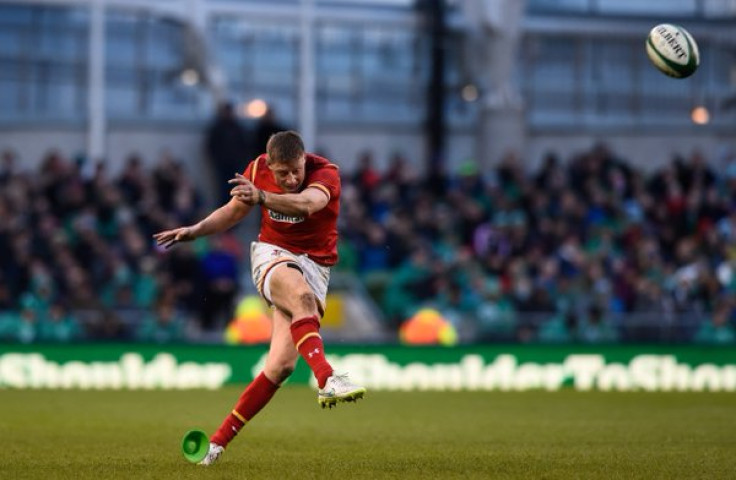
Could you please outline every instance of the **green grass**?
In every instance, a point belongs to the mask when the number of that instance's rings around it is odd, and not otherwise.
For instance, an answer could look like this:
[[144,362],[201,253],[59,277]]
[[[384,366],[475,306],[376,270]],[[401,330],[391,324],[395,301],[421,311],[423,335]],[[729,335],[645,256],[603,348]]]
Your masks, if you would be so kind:
[[180,438],[190,427],[213,431],[238,397],[240,389],[230,387],[219,391],[147,392],[12,391],[0,389],[0,479],[52,478],[93,479],[123,478],[178,479],[196,478],[281,479],[365,478],[370,479],[528,478],[532,479],[651,478],[734,478],[736,467],[736,398],[733,394],[691,393],[583,393],[568,391],[553,393],[406,393],[370,392],[365,401],[324,411],[318,407],[315,392],[299,387],[283,387],[269,407],[244,429],[216,466],[205,468],[186,463],[180,452]]

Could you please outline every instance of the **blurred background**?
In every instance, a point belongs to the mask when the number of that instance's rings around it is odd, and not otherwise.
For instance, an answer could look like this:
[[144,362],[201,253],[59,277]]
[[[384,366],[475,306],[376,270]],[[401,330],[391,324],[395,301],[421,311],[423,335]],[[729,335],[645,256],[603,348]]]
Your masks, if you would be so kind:
[[[734,344],[736,339],[736,1],[727,0],[0,0],[0,342],[19,344],[86,342],[206,343],[267,343],[268,311],[256,295],[249,276],[248,244],[257,236],[258,218],[249,218],[231,232],[164,251],[153,246],[152,233],[197,221],[226,199],[226,180],[262,151],[269,134],[286,128],[300,130],[310,151],[325,155],[340,166],[343,184],[339,265],[334,269],[323,333],[328,340],[370,344],[589,343]],[[660,74],[647,60],[643,43],[652,26],[667,21],[685,26],[699,43],[702,65],[693,77],[677,81]]]

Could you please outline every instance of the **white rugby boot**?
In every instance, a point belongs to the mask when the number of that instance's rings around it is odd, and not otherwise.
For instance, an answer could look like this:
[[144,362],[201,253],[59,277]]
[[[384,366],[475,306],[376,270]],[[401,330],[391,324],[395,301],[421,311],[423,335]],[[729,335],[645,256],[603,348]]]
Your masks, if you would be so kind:
[[328,378],[324,387],[318,391],[318,402],[322,408],[335,406],[339,402],[355,402],[359,399],[364,397],[366,390],[365,388],[354,384],[349,380],[347,374],[338,374],[334,373]]
[[213,464],[217,461],[224,451],[224,447],[210,441],[208,452],[204,459],[198,463],[198,465],[209,466]]

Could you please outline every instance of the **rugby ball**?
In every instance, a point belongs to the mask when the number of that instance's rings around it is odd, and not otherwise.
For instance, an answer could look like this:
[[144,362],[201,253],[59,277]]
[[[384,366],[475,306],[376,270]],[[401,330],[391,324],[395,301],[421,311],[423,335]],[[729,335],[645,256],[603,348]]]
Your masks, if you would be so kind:
[[661,24],[654,27],[647,36],[646,47],[647,55],[656,68],[666,75],[676,78],[687,78],[697,70],[700,60],[699,49],[693,37],[681,26],[670,24]]

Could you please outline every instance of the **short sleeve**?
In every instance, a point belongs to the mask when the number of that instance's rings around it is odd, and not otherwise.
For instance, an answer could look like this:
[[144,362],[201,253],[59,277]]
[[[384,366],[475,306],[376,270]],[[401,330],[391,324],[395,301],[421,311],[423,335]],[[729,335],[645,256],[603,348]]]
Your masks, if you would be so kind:
[[263,161],[262,163],[263,155],[261,155],[254,160],[249,163],[244,172],[243,176],[255,184],[257,183],[256,178],[257,180],[258,170],[262,167]]
[[254,172],[253,172],[255,161],[251,161],[247,166],[245,170],[242,175],[247,178],[250,179]]
[[341,187],[339,173],[337,166],[329,164],[314,172],[309,178],[307,184],[307,188],[313,187],[318,188],[325,192],[331,198],[339,198]]

